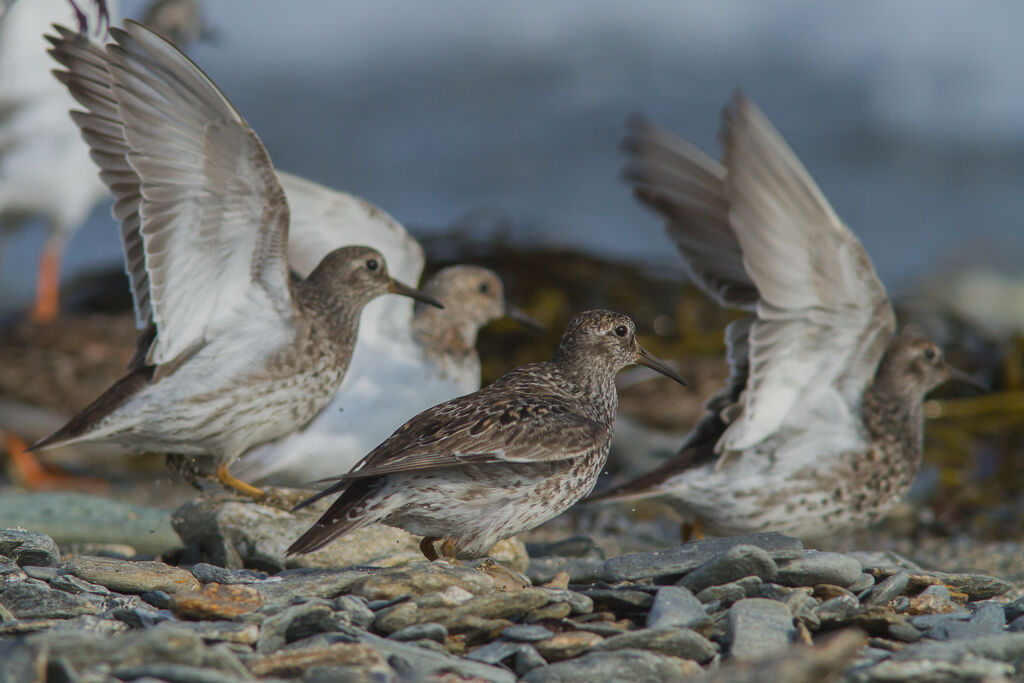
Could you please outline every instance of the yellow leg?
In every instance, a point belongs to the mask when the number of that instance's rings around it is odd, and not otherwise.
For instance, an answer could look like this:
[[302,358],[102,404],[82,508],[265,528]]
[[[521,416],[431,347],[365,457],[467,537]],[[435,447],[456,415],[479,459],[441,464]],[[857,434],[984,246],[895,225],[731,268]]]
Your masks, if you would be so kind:
[[681,539],[684,543],[693,540],[701,540],[705,538],[704,527],[702,520],[696,517],[692,523],[682,522],[680,531]]
[[46,243],[40,256],[37,275],[37,285],[36,298],[31,317],[35,322],[46,323],[51,322],[56,319],[59,311],[59,275],[62,245],[61,240],[51,238]]
[[453,563],[460,564],[456,554],[456,542],[452,539],[447,539],[442,543],[441,552],[441,556]]
[[230,474],[227,464],[220,464],[216,470],[216,478],[221,484],[242,494],[255,499],[259,499],[265,496],[265,491],[238,479]]

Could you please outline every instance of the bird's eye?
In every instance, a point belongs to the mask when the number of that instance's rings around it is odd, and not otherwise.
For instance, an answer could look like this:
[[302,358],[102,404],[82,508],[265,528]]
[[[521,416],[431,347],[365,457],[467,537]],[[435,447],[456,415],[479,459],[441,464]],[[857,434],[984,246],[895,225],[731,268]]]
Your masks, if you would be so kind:
[[614,331],[616,335],[625,338],[628,334],[628,329],[626,325],[621,325],[616,327]]
[[930,360],[935,360],[938,354],[935,348],[929,347],[924,350],[923,355],[925,359]]
[[488,294],[490,291],[490,286],[488,282],[482,282],[478,287],[479,293],[484,294]]
[[366,267],[371,271],[376,271],[379,267],[379,262],[375,259],[369,259],[366,263]]

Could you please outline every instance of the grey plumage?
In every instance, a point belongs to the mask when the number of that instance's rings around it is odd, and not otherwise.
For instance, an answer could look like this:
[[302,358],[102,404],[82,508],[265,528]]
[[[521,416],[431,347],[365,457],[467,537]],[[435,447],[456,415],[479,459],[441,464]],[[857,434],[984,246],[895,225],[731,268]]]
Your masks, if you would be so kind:
[[217,455],[221,481],[232,482],[226,465],[251,446],[286,434],[309,421],[328,401],[340,383],[350,359],[362,306],[387,291],[422,298],[418,292],[391,279],[381,253],[368,247],[344,247],[328,253],[306,279],[292,279],[286,259],[289,213],[286,197],[262,142],[214,84],[174,46],[140,25],[128,21],[125,30],[110,29],[115,42],[104,49],[59,26],[50,38],[53,56],[68,70],[55,73],[87,111],[73,114],[116,201],[113,212],[119,220],[139,326],[145,328],[128,375],[36,448],[83,440],[111,440],[132,448],[188,455]]
[[442,403],[412,418],[335,485],[309,499],[304,505],[329,495],[341,494],[315,525],[290,547],[289,553],[311,552],[348,532],[374,522],[384,522],[424,536],[449,539],[457,549],[480,556],[497,541],[533,527],[563,511],[591,490],[607,458],[617,400],[613,378],[621,368],[639,361],[683,382],[675,372],[649,355],[636,343],[634,323],[625,315],[605,311],[587,311],[572,319],[552,360],[519,367],[479,391]]
[[726,338],[732,373],[724,388],[706,404],[709,412],[683,443],[679,453],[655,471],[592,498],[596,500],[623,500],[661,495],[688,517],[697,517],[716,533],[740,533],[770,529],[805,536],[818,536],[869,524],[883,517],[906,491],[919,467],[923,433],[921,403],[926,393],[949,378],[969,379],[946,364],[940,350],[926,339],[896,334],[893,309],[863,247],[838,217],[790,148],[755,105],[739,92],[724,112],[720,140],[724,150],[721,164],[664,128],[634,120],[624,146],[629,157],[625,172],[638,198],[667,219],[666,230],[675,241],[695,283],[722,305],[747,312],[727,327]]

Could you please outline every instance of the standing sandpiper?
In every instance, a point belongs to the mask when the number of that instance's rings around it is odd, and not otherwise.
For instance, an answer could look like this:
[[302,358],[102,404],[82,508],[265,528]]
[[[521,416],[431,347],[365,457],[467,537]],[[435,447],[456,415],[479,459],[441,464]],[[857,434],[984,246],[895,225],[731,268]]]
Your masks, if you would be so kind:
[[722,305],[748,313],[727,327],[726,338],[732,374],[721,391],[707,403],[708,413],[684,442],[679,453],[658,469],[590,500],[627,500],[661,496],[690,520],[701,521],[714,533],[731,534],[772,530],[811,538],[863,527],[883,518],[909,487],[920,466],[923,437],[922,399],[931,390],[951,378],[977,384],[968,376],[949,366],[936,344],[916,336],[896,335],[893,309],[863,247],[835,213],[788,145],[756,106],[739,92],[724,112],[720,139],[725,151],[721,164],[665,129],[638,120],[624,144],[631,157],[626,173],[641,201],[662,214],[696,284]]
[[147,325],[127,374],[58,431],[35,445],[40,448],[86,440],[108,440],[136,449],[192,456],[211,455],[218,457],[217,478],[224,484],[254,497],[263,492],[231,476],[228,465],[249,447],[283,436],[309,421],[326,405],[342,380],[351,356],[362,308],[370,300],[389,291],[437,303],[389,276],[382,254],[368,247],[343,247],[328,253],[306,279],[294,280],[286,263],[289,206],[266,151],[256,134],[210,80],[174,46],[137,23],[127,22],[125,30],[110,29],[115,42],[104,49],[60,27],[51,54],[69,70],[57,74],[87,111],[73,114],[116,201],[113,212],[122,223],[123,245],[138,318]]
[[481,557],[498,541],[534,527],[555,516],[591,491],[607,459],[617,404],[614,376],[624,367],[639,362],[685,384],[682,376],[638,346],[633,320],[622,314],[598,310],[579,313],[570,323],[552,360],[518,367],[482,390],[437,405],[412,418],[337,483],[303,503],[300,507],[326,496],[340,494],[315,525],[290,546],[289,553],[308,553],[351,531],[378,521],[424,536],[420,547],[428,559],[437,559],[434,543],[443,539],[442,554],[451,559],[460,551]]

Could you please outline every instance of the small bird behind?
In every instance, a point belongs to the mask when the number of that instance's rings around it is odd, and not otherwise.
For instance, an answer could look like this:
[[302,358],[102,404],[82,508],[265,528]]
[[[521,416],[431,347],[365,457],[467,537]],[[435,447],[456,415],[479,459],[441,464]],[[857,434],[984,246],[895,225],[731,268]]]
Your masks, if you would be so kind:
[[835,213],[787,144],[751,100],[738,93],[724,112],[720,140],[725,152],[721,164],[665,129],[639,120],[633,123],[624,145],[630,158],[625,171],[639,199],[667,219],[666,230],[681,252],[694,282],[720,304],[747,312],[725,330],[732,373],[723,389],[706,404],[709,412],[685,440],[678,454],[657,470],[591,498],[596,501],[663,497],[690,519],[701,520],[713,533],[732,534],[773,530],[811,538],[866,526],[884,517],[908,489],[919,468],[923,437],[922,399],[930,390],[950,379],[974,381],[947,364],[938,346],[923,338],[896,334],[893,309],[864,249]]
[[342,386],[326,408],[302,430],[252,450],[240,458],[234,471],[248,481],[301,486],[348,471],[410,416],[440,402],[480,389],[480,361],[475,347],[478,330],[489,322],[506,316],[533,327],[538,324],[505,301],[503,284],[497,274],[482,267],[459,265],[440,270],[423,287],[423,292],[444,304],[443,309],[419,303],[405,325],[394,330],[390,339],[378,339],[369,352],[387,350],[387,362],[356,364],[356,354]]
[[363,305],[388,291],[440,304],[389,276],[383,256],[372,247],[341,247],[327,254],[306,278],[294,281],[286,260],[290,209],[266,151],[259,138],[213,83],[174,46],[137,23],[127,22],[125,30],[110,29],[115,42],[104,49],[59,26],[50,53],[68,69],[56,74],[88,111],[72,113],[116,199],[114,213],[121,222],[124,251],[138,320],[145,328],[127,374],[56,433],[34,445],[39,448],[85,440],[109,440],[131,448],[189,456],[215,455],[219,481],[248,495],[259,496],[263,492],[231,476],[227,466],[249,447],[283,436],[309,421],[324,407],[341,382],[350,360]]
[[607,459],[617,401],[613,377],[624,367],[639,362],[685,384],[677,372],[646,352],[636,341],[634,321],[623,314],[597,310],[579,313],[569,324],[552,360],[518,367],[482,390],[436,405],[408,421],[334,485],[302,503],[299,508],[336,493],[339,497],[312,527],[289,547],[288,553],[308,553],[353,530],[378,521],[424,536],[421,548],[428,559],[437,559],[434,543],[443,538],[442,554],[453,559],[459,551],[480,557],[498,541],[534,527],[564,511],[592,489]]

